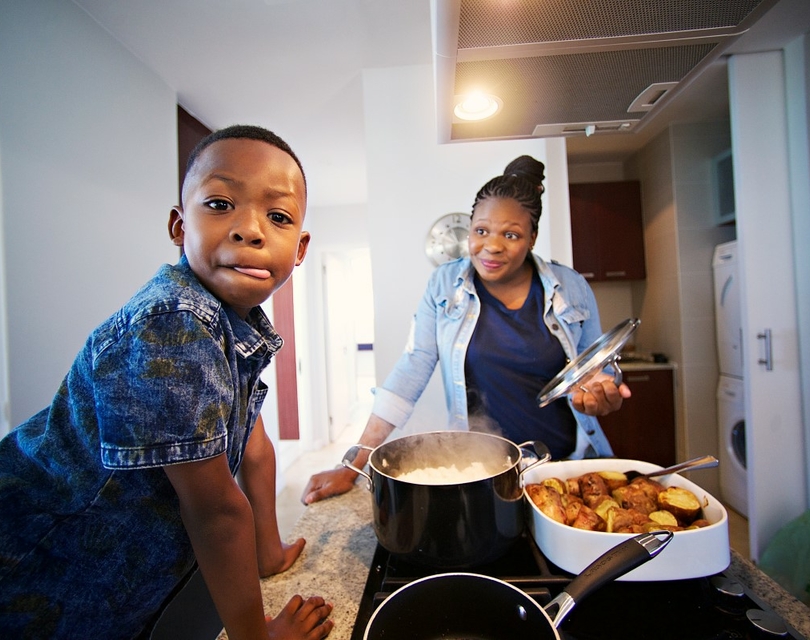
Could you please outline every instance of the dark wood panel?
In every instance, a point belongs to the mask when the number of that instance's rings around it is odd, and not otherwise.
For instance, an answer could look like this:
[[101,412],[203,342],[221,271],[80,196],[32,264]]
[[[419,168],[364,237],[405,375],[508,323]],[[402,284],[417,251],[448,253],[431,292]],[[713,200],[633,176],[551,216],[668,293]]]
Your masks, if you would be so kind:
[[569,185],[573,258],[574,268],[590,281],[640,280],[646,278],[640,184],[637,180],[601,183],[582,183]]
[[274,327],[284,340],[284,346],[275,357],[276,365],[276,380],[278,403],[279,437],[283,440],[295,440],[300,438],[297,386],[297,362],[295,344],[294,311],[293,304],[293,283],[291,277],[282,287],[275,292],[272,299],[273,309],[273,323]]
[[599,419],[617,457],[641,460],[667,466],[676,463],[675,416],[673,373],[672,369],[651,369],[625,371],[624,380],[631,389],[632,397],[624,401],[620,410]]
[[211,129],[178,105],[177,110],[178,154],[178,204],[182,189],[182,184],[185,174],[186,165],[191,152],[199,141],[210,133]]

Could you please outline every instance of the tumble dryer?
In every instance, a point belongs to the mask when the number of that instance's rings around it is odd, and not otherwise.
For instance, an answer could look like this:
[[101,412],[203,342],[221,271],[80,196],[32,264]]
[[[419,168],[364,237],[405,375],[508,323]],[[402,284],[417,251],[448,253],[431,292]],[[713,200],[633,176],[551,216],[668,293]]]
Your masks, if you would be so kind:
[[716,246],[713,260],[716,332],[720,373],[717,394],[721,498],[731,507],[746,517],[748,513],[743,367],[742,332],[739,273],[737,261],[737,242],[733,241]]

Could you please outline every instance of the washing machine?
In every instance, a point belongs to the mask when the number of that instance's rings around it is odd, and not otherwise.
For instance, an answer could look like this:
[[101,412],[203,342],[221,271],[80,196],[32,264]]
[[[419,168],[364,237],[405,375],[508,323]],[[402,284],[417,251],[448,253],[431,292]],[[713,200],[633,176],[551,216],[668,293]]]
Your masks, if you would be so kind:
[[717,394],[720,443],[719,452],[719,462],[721,499],[728,505],[743,516],[748,517],[748,501],[746,455],[744,395],[743,379],[721,375],[719,381]]

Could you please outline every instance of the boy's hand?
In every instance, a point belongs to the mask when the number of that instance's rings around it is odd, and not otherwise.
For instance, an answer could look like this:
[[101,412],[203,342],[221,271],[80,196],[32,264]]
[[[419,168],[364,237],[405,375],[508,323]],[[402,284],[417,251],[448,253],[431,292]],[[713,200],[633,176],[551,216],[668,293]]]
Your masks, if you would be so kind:
[[[290,544],[281,543],[281,554],[277,562],[273,563],[267,558],[263,558],[263,554],[259,553],[260,564],[259,569],[260,577],[264,578],[284,572],[292,566],[301,554],[306,543],[305,538],[299,538]],[[271,554],[274,558],[276,554]]]
[[334,621],[326,619],[332,613],[333,606],[325,602],[323,598],[318,596],[309,597],[306,601],[299,595],[295,595],[275,618],[266,617],[266,621],[268,633],[271,640],[319,640],[328,636],[334,625]]

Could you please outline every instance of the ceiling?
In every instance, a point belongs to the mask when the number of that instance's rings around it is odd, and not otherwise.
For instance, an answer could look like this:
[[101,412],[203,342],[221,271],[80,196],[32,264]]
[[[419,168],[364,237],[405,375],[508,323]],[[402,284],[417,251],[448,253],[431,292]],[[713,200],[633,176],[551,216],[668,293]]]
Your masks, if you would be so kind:
[[[434,63],[430,0],[137,0],[73,0],[78,5],[176,91],[181,105],[214,130],[238,122],[262,124],[287,139],[303,160],[310,185],[310,206],[323,206],[366,202],[365,151],[361,69]],[[810,1],[802,0],[761,1],[768,10],[744,34],[723,43],[723,55],[705,61],[674,91],[643,116],[643,126],[634,125],[634,132],[568,136],[569,160],[577,162],[622,161],[671,123],[727,118],[727,87],[724,54],[779,48],[810,29]],[[552,3],[560,8],[563,25],[568,7],[591,5],[598,9],[597,21],[624,20],[617,8],[643,4],[655,12],[664,4],[688,6],[744,3],[748,0],[539,0],[474,0],[471,4],[522,5]],[[438,8],[457,7],[462,0],[437,0]],[[589,95],[593,87],[581,87],[583,100],[600,101]],[[440,77],[439,102],[443,91]]]

